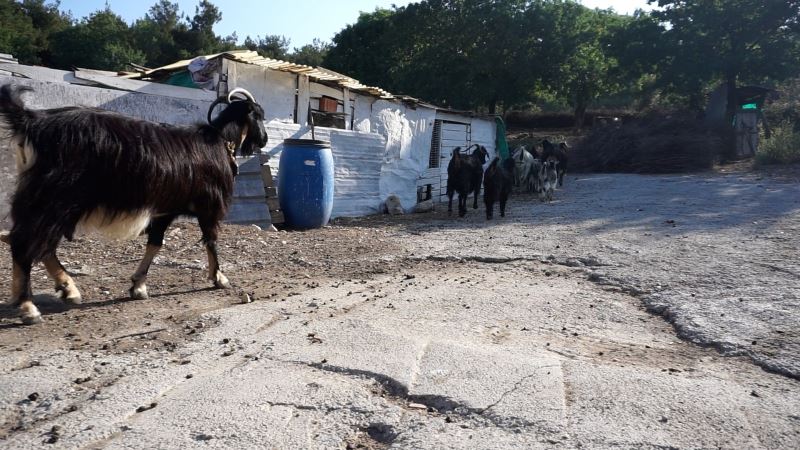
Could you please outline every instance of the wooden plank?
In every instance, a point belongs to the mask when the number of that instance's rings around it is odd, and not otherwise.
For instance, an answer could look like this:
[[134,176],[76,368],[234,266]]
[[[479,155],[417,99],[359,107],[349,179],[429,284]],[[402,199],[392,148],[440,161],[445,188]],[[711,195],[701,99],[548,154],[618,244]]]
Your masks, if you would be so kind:
[[285,222],[285,220],[283,212],[278,210],[279,211],[270,211],[271,219],[272,223],[275,224],[281,224]]
[[264,197],[264,187],[260,177],[252,176],[240,176],[242,175],[236,177],[235,183],[234,196],[237,197]]
[[263,184],[265,188],[269,187],[273,187],[273,179],[270,166],[266,163],[261,165],[261,176]]
[[458,130],[466,132],[466,131],[469,126],[468,124],[457,124],[453,123],[443,122],[441,128],[443,132],[446,131],[458,131]]
[[279,199],[276,197],[267,197],[266,202],[270,211],[276,211],[280,210],[280,206]]
[[277,197],[277,191],[275,187],[265,187],[265,193],[266,197]]
[[169,97],[205,101],[213,101],[216,95],[212,92],[208,92],[203,90],[134,80],[117,77],[110,77],[93,73],[77,71],[75,75],[78,79],[92,81],[98,84],[115,89]]
[[467,134],[465,130],[455,131],[451,131],[443,130],[441,136],[441,142],[450,141],[461,141],[466,142]]

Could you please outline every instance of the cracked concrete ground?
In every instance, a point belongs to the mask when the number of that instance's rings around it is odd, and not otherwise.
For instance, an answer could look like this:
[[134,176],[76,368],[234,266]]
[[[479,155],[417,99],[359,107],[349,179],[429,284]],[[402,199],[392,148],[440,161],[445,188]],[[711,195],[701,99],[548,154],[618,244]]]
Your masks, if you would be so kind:
[[[0,349],[0,401],[4,431],[0,447],[37,449],[47,442],[58,448],[597,448],[800,448],[800,384],[797,380],[797,261],[800,187],[746,175],[673,177],[612,176],[571,177],[551,205],[520,196],[511,200],[508,218],[486,224],[480,210],[461,220],[442,215],[360,219],[315,232],[252,236],[253,241],[267,238],[289,269],[309,275],[302,284],[279,280],[272,297],[258,290],[256,303],[238,305],[232,295],[220,309],[209,298],[231,294],[201,290],[168,294],[159,302],[212,304],[192,320],[208,324],[190,339],[169,341],[159,329],[177,332],[157,316],[135,330],[124,317],[137,314],[136,301],[98,306],[119,309],[121,328],[87,346],[34,345]],[[335,242],[335,233],[384,241],[379,250],[356,249],[333,266],[319,265]],[[157,335],[173,346],[105,351],[101,342],[135,339],[144,342]],[[78,310],[47,315],[45,325],[57,333],[87,324],[75,322]],[[0,326],[0,335],[20,341],[35,330]],[[250,284],[267,283],[244,275],[253,262],[245,258],[232,267]],[[312,246],[318,258],[280,249]],[[178,275],[195,270],[177,264]]]

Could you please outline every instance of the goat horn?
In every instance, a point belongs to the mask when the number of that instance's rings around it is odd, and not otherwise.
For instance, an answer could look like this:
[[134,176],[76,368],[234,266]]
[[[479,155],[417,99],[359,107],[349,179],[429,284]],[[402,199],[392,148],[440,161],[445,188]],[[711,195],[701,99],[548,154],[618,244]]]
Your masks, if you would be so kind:
[[246,90],[242,88],[236,88],[229,92],[227,98],[229,103],[230,102],[232,101],[232,97],[236,94],[241,94],[250,101],[254,103],[256,103],[256,101],[254,97],[251,93]]
[[211,118],[214,108],[221,103],[228,104],[230,103],[230,101],[224,97],[221,96],[214,101],[209,108],[207,116],[207,120],[210,125],[211,121]]

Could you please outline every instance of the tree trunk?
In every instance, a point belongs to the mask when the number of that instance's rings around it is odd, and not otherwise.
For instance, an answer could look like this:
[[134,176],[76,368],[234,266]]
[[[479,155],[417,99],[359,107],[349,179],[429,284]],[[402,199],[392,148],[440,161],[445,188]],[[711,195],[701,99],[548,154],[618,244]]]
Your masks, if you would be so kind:
[[495,98],[494,98],[490,101],[489,106],[489,114],[496,114],[498,100]]
[[727,95],[726,116],[725,116],[727,124],[732,125],[734,116],[738,107],[737,103],[736,86],[736,81],[737,77],[736,73],[731,70],[726,72],[726,85]]
[[574,113],[575,127],[578,130],[582,129],[584,124],[587,105],[583,102],[578,102],[575,107]]
[[724,129],[728,131],[726,138],[726,151],[725,159],[731,160],[736,159],[736,143],[735,132],[733,123],[734,117],[738,108],[738,99],[736,93],[736,73],[732,70],[727,70],[726,75],[727,101],[725,118],[726,122]]

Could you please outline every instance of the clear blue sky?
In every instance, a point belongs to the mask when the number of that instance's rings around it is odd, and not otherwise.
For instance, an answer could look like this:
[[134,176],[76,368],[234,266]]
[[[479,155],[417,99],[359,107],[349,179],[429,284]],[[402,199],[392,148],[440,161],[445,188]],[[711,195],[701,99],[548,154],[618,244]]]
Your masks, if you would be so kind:
[[[225,36],[236,32],[240,42],[247,36],[283,35],[291,40],[290,48],[299,47],[312,42],[315,37],[329,42],[335,34],[349,24],[355,23],[361,11],[371,12],[377,7],[389,8],[393,4],[401,6],[412,2],[406,0],[211,0],[222,12],[223,19],[215,28],[216,33]],[[143,16],[157,0],[61,0],[61,10],[71,11],[74,17],[80,19],[99,9],[103,9],[106,2],[110,5],[111,9],[130,23]],[[586,6],[604,8],[612,7],[619,13],[631,14],[635,9],[647,7],[646,0],[581,0]],[[193,15],[199,0],[177,0],[182,11],[189,15]]]

